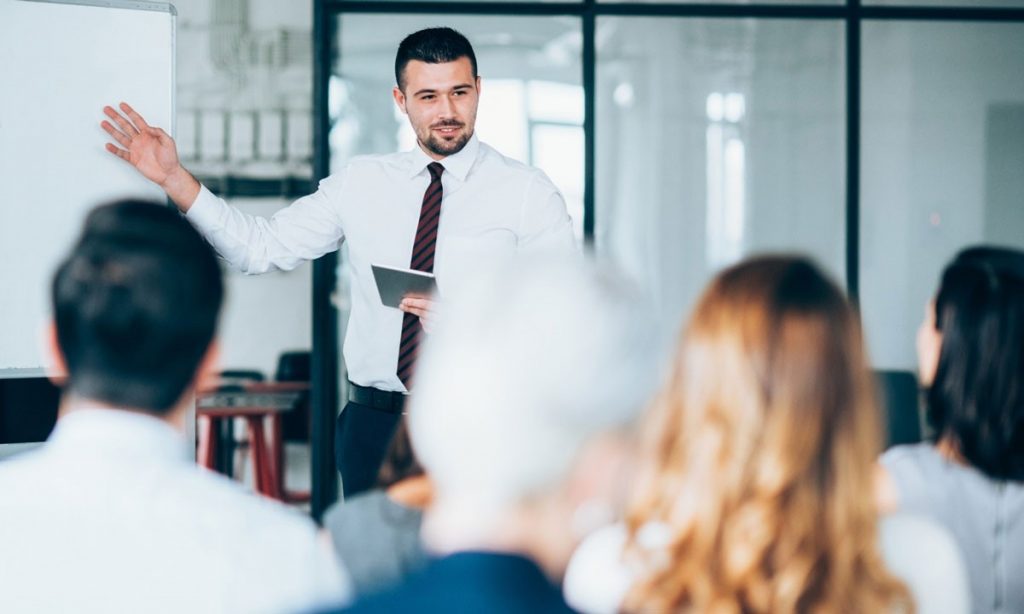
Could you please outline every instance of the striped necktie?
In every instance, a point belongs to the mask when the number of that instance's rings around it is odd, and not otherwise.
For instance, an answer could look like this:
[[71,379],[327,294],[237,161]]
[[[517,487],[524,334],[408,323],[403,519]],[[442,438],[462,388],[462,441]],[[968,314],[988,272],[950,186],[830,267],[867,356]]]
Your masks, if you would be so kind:
[[[416,235],[413,246],[410,268],[425,272],[433,272],[435,247],[441,211],[442,191],[441,176],[445,168],[439,163],[434,162],[427,166],[431,179],[430,183],[424,195]],[[422,327],[418,316],[408,313],[404,313],[397,369],[397,375],[408,390],[410,386],[413,367],[419,350],[419,345],[422,334]]]

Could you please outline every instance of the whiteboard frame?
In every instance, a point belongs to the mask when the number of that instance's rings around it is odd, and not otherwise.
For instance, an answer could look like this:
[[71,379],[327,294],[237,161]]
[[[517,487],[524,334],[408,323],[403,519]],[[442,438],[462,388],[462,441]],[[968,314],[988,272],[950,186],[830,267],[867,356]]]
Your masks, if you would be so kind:
[[[173,4],[166,2],[148,2],[132,0],[18,0],[25,2],[89,6],[168,13],[171,19],[171,108],[169,132],[172,138],[176,138],[177,80],[176,64],[177,58],[177,9]],[[48,374],[45,368],[0,368],[0,378],[6,379],[19,378],[46,377]],[[186,421],[186,439],[195,442],[195,424],[194,403],[192,403]],[[23,448],[29,449],[38,444],[26,444]],[[0,451],[0,456],[7,455]],[[8,453],[14,449],[7,449]]]
[[7,368],[5,369],[0,369],[0,379],[21,379],[26,378],[45,377],[49,375],[45,368]]
[[171,16],[176,18],[177,14],[176,8],[171,3],[138,1],[126,0],[20,0],[27,2],[93,6],[111,8],[117,8],[152,11],[159,12],[169,12]]

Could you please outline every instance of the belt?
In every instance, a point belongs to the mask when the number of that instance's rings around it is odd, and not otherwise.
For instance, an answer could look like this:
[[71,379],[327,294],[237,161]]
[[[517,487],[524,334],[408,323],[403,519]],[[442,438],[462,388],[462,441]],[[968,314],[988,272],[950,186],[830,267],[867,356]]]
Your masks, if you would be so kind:
[[352,402],[390,413],[403,413],[407,394],[401,392],[393,391],[386,391],[371,387],[361,386],[348,381],[348,398]]

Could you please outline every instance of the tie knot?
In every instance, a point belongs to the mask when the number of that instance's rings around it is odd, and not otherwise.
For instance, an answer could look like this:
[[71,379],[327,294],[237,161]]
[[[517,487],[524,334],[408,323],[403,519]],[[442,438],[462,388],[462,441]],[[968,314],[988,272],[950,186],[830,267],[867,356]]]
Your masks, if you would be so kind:
[[442,164],[436,162],[428,164],[427,168],[431,175],[432,180],[436,181],[441,175],[445,170]]

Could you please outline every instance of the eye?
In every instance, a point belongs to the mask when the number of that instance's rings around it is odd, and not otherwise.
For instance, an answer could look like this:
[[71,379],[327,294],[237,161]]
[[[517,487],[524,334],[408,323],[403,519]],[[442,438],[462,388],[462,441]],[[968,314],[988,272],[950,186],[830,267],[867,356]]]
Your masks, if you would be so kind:
[[432,94],[425,94],[420,97],[420,99],[425,101],[430,100],[432,100],[435,96]]

